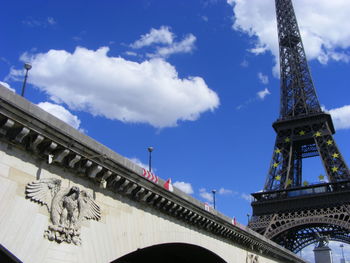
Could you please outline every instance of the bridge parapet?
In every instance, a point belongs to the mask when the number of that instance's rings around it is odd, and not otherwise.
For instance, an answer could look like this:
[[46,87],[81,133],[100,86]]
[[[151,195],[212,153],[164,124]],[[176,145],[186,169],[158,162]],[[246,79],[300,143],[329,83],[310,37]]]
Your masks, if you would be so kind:
[[133,201],[161,212],[172,217],[234,243],[247,249],[276,259],[280,262],[305,262],[289,251],[279,246],[255,232],[236,222],[232,219],[207,206],[203,203],[175,188],[172,193],[163,187],[165,181],[160,178],[155,182],[147,179],[142,168],[134,163],[73,128],[60,120],[0,85],[0,140],[22,150],[30,153],[40,159],[45,160],[51,165],[63,168],[99,186],[115,193],[126,197]]

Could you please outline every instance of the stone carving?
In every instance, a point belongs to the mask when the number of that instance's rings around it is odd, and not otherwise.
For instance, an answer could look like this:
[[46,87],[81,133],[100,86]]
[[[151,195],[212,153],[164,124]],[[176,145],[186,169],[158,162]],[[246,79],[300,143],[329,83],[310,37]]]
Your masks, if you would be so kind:
[[247,254],[246,261],[248,263],[259,263],[259,257],[258,255],[250,254],[251,253]]
[[46,205],[50,214],[51,224],[45,232],[43,236],[51,241],[73,243],[77,245],[81,244],[80,231],[81,224],[84,219],[93,219],[99,221],[101,214],[100,209],[89,193],[75,186],[68,188],[61,188],[61,180],[50,178],[48,179],[43,179],[27,184],[25,193],[27,198],[42,205]]

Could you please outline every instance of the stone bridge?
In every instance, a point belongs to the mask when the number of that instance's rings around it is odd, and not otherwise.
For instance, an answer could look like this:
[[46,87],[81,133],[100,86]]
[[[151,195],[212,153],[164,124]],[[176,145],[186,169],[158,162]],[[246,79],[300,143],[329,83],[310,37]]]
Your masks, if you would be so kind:
[[201,202],[175,188],[171,192],[164,187],[165,181],[146,171],[132,162],[76,130],[28,101],[0,85],[0,262],[82,262],[225,262],[240,263],[305,262],[297,256]]

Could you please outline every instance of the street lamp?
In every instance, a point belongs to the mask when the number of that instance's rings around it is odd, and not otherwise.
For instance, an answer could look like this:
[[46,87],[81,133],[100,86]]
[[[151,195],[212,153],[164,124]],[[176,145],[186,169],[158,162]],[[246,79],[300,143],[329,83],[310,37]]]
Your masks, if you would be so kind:
[[213,204],[214,210],[216,207],[216,202],[215,198],[216,190],[214,189],[212,190],[213,198]]
[[25,88],[28,76],[28,72],[32,67],[32,65],[28,63],[26,63],[25,62],[24,67],[26,71],[23,84],[22,89],[21,96],[24,97]]
[[344,245],[342,244],[340,244],[341,249],[342,253],[342,258],[341,263],[345,263],[344,251],[343,250]]
[[149,157],[149,172],[151,172],[151,154],[154,149],[153,147],[148,147]]
[[249,224],[250,219],[250,215],[248,214],[247,213],[248,223]]

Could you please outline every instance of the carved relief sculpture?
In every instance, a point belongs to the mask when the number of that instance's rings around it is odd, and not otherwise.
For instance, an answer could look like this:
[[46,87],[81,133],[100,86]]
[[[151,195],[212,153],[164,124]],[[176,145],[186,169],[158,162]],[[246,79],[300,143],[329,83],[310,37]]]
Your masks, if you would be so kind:
[[51,241],[73,243],[77,245],[81,244],[80,232],[81,224],[84,219],[93,219],[99,221],[101,214],[100,209],[89,193],[74,186],[67,188],[61,188],[61,180],[50,178],[48,179],[43,179],[27,184],[25,192],[27,198],[42,205],[46,205],[50,214],[50,219],[52,224],[48,226],[48,230],[45,230],[44,237]]
[[246,261],[248,263],[259,263],[259,257],[258,255],[250,254],[251,253],[247,254]]

